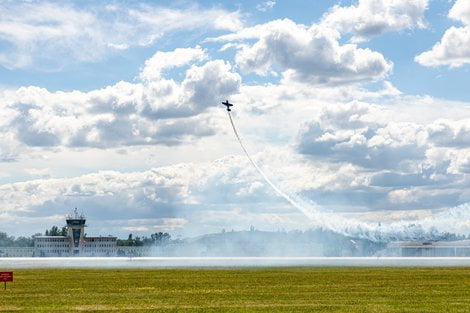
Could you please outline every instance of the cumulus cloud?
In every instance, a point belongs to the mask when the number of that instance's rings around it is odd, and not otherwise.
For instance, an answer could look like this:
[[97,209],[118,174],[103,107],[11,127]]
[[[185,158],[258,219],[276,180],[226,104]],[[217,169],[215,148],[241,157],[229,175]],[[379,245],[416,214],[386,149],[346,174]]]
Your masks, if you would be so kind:
[[165,53],[159,52],[147,62],[142,73],[143,81],[139,83],[120,82],[102,89],[85,92],[53,92],[37,87],[23,87],[13,92],[7,92],[0,100],[2,107],[0,119],[0,127],[6,140],[2,142],[2,159],[7,160],[12,157],[12,141],[16,140],[23,145],[37,147],[54,147],[58,146],[81,147],[97,147],[104,148],[121,146],[158,144],[171,145],[180,144],[192,139],[212,135],[215,130],[207,111],[218,103],[215,99],[223,99],[238,91],[241,79],[239,75],[231,71],[231,65],[220,60],[210,61],[200,66],[194,65],[187,69],[184,79],[180,82],[162,77],[161,71],[166,68],[181,66],[204,55],[200,48],[186,50],[180,49]]
[[67,3],[41,2],[8,2],[2,4],[0,11],[2,18],[0,25],[0,43],[3,47],[0,57],[0,65],[11,69],[33,67],[39,69],[54,70],[68,64],[79,62],[92,62],[105,58],[108,54],[134,46],[148,46],[167,34],[192,29],[214,29],[235,31],[241,27],[240,14],[236,12],[229,12],[219,8],[205,9],[194,6],[183,9],[168,8],[152,5],[136,5],[129,8],[122,7],[118,4],[108,5],[97,4],[86,10]]
[[423,52],[415,57],[415,61],[424,66],[429,66],[433,67],[440,66],[448,66],[452,68],[459,67],[470,63],[470,6],[467,0],[457,0],[449,13],[449,18],[459,21],[465,25],[461,27],[457,27],[453,26],[446,30],[440,41],[433,46],[431,50]]
[[[265,75],[278,69],[282,71],[287,78],[310,83],[330,85],[379,80],[384,78],[391,69],[393,65],[379,53],[366,49],[359,48],[353,44],[339,44],[340,34],[336,31],[321,25],[314,25],[310,27],[295,23],[288,19],[271,21],[265,24],[243,29],[236,33],[223,36],[211,40],[220,41],[243,41],[236,55],[236,63],[243,72],[255,72],[261,75]],[[248,44],[244,40],[256,39],[255,44]]]
[[0,135],[0,143],[1,141],[0,150],[0,162],[10,162],[15,161],[18,157],[20,150],[18,147],[18,143],[13,133],[4,133]]
[[427,127],[428,137],[436,146],[449,147],[459,147],[463,148],[470,147],[470,119],[465,119],[459,121],[439,120],[431,124]]
[[428,208],[435,206],[436,203],[447,203],[452,206],[456,206],[462,202],[459,198],[460,190],[452,189],[438,189],[440,188],[432,189],[412,188],[408,188],[404,189],[398,189],[394,190],[389,193],[389,198],[392,203],[397,204],[414,204],[414,205],[418,204],[423,207]]
[[325,108],[316,117],[306,124],[299,134],[297,147],[299,152],[313,159],[322,159],[330,162],[349,163],[360,167],[371,173],[376,172],[369,179],[370,184],[383,187],[425,185],[440,183],[449,184],[458,180],[462,183],[466,172],[469,144],[468,119],[454,120],[442,120],[432,121],[424,125],[411,122],[402,122],[386,119],[389,109],[365,103],[352,102],[347,104],[332,108]]
[[365,207],[365,210],[393,210],[397,209],[410,210],[414,208],[435,209],[454,206],[467,202],[470,198],[467,189],[469,183],[468,170],[469,158],[468,119],[459,119],[457,115],[454,120],[430,120],[420,123],[401,120],[395,113],[395,108],[354,101],[350,103],[325,107],[308,122],[304,124],[298,137],[297,151],[312,162],[311,175],[315,177],[326,175],[321,173],[318,164],[328,164],[329,172],[335,172],[334,177],[338,182],[344,181],[335,188],[335,180],[318,184],[321,180],[315,179],[316,183],[304,183],[302,193],[317,201],[321,205],[331,206],[337,209],[345,204],[347,210],[356,210],[354,206]]
[[372,37],[378,36],[386,32],[397,31],[416,27],[421,28],[425,27],[424,13],[428,5],[428,0],[363,0],[359,0],[357,4],[346,7],[337,5],[330,9],[330,11],[323,16],[321,23],[326,26],[336,29],[342,33],[353,33],[352,42],[358,42],[366,41]]
[[318,117],[306,125],[299,138],[299,151],[307,155],[327,157],[337,161],[350,162],[368,168],[396,168],[404,161],[424,158],[425,131],[420,126],[409,123],[400,123],[382,122],[375,117],[380,115],[380,108],[363,103],[353,102],[339,107],[324,110]]
[[241,78],[239,74],[232,72],[232,68],[230,64],[221,60],[216,60],[208,62],[201,66],[191,66],[186,72],[186,76],[180,85],[172,80],[164,80],[153,82],[146,84],[143,93],[142,113],[151,118],[162,118],[192,116],[198,114],[208,108],[218,104],[217,99],[227,98],[228,96],[237,92],[241,83]]
[[456,0],[456,1],[453,6],[449,12],[448,16],[453,19],[459,21],[460,21],[465,24],[470,24],[470,4],[468,1],[462,0]]
[[[292,86],[242,86],[243,92],[232,99],[239,104],[234,117],[249,150],[258,151],[253,158],[279,188],[293,197],[316,202],[318,207],[333,212],[410,211],[411,216],[421,209],[433,211],[468,201],[469,168],[468,129],[468,109],[458,103],[442,103],[436,100],[403,97],[389,98],[380,105],[356,101],[343,104],[339,101],[325,101],[319,89],[299,84]],[[151,232],[157,227],[173,227],[163,218],[184,218],[187,222],[178,222],[173,233],[187,230],[194,234],[217,231],[223,228],[247,229],[251,225],[263,229],[277,229],[280,222],[287,228],[309,227],[312,223],[269,188],[243,156],[227,157],[208,163],[200,163],[201,155],[188,153],[186,160],[193,162],[130,173],[102,172],[69,178],[55,178],[0,185],[0,201],[4,217],[12,221],[39,216],[57,216],[76,206],[83,208],[94,226],[111,234],[134,232]],[[65,106],[70,96],[66,93],[51,93],[41,88],[17,90],[6,107],[14,106],[2,119],[9,123],[18,119],[18,114],[32,110],[26,105],[19,111],[14,109],[20,104],[33,104],[34,110],[58,112],[40,121],[40,129],[47,130],[62,142],[73,139],[78,141],[65,146],[81,146],[97,146],[99,137],[111,147],[134,144],[146,137],[147,127],[156,131],[160,139],[175,140],[175,144],[194,140],[197,127],[211,126],[213,111],[199,103],[205,113],[185,116],[180,112],[163,111],[155,99],[154,113],[144,111],[146,101],[136,101],[152,83],[170,83],[163,76],[155,81],[133,84],[125,82],[88,93],[75,92],[72,102]],[[189,65],[181,82],[172,82],[177,90],[181,89],[196,90],[197,77],[210,76],[229,65],[223,62],[211,62]],[[239,152],[234,137],[219,137],[206,138],[202,147],[207,161],[211,160],[217,145],[222,141],[227,144],[216,153]],[[250,107],[260,100],[283,105],[268,107],[263,114],[253,114]],[[299,124],[305,121],[295,145],[291,145]],[[89,123],[92,130],[80,132],[83,123]],[[53,178],[61,174],[48,163]],[[110,117],[115,120],[114,125],[101,125]],[[127,123],[133,117],[137,127],[126,127]],[[174,154],[186,153],[188,146],[184,146]],[[116,224],[105,220],[116,215]],[[31,122],[43,113],[30,116]],[[59,120],[64,117],[72,117],[65,123]],[[188,100],[194,93],[183,93]],[[143,122],[150,115],[151,125]],[[440,108],[445,104],[447,109],[443,114]],[[157,142],[157,137],[150,137],[151,142]],[[216,86],[215,78],[210,84]],[[40,103],[48,104],[43,108]]]
[[[448,164],[447,173],[452,174],[459,174],[461,173],[470,174],[470,149],[464,149],[457,152],[459,153],[454,152],[456,151],[449,151],[447,155]],[[470,181],[470,178],[466,179]]]
[[155,80],[161,78],[162,71],[170,69],[176,67],[180,67],[189,63],[193,61],[200,61],[207,58],[205,51],[198,46],[194,48],[178,48],[173,51],[166,52],[160,51],[155,54],[149,59],[145,61],[145,65],[140,74],[140,77],[142,80],[149,81]]

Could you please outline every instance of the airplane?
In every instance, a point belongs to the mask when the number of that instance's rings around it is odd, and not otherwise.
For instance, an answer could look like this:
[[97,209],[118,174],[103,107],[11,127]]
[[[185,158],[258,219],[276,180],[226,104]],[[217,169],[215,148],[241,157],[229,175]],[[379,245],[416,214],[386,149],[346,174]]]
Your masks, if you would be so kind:
[[224,102],[221,103],[227,107],[227,111],[231,111],[230,107],[234,105],[228,102],[230,101],[227,100]]

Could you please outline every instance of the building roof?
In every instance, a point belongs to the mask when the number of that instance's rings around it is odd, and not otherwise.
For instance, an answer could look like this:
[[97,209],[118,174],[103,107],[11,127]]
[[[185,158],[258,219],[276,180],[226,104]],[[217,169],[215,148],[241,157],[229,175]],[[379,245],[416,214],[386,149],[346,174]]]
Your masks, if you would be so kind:
[[457,247],[470,247],[470,240],[458,240],[456,241],[399,241],[390,243],[389,246],[391,248],[434,248]]
[[[33,238],[42,239],[71,239],[67,236],[36,236]],[[109,235],[110,236],[85,236],[84,239],[91,239],[108,238],[114,238],[118,239],[116,238],[118,237]]]
[[118,238],[115,236],[108,235],[110,236],[92,236],[88,237],[90,236],[83,237],[86,239],[90,239],[105,238]]
[[34,236],[34,238],[44,239],[45,238],[58,238],[67,239],[70,237],[64,236]]

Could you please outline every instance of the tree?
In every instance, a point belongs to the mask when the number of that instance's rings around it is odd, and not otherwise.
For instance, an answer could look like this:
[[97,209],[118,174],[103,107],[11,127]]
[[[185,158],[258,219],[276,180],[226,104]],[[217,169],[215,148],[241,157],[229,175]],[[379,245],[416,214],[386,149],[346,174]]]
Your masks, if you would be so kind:
[[21,237],[16,238],[12,236],[8,236],[5,232],[0,232],[0,247],[30,247],[34,246],[34,242],[33,238],[29,237],[25,237],[19,236]]
[[67,232],[67,231],[66,227],[62,227],[62,229],[60,229],[56,226],[54,224],[50,230],[46,230],[45,232],[45,236],[66,236]]
[[168,233],[159,232],[157,233],[151,234],[152,243],[157,246],[166,244],[170,241],[171,237]]
[[129,234],[127,239],[117,239],[117,246],[155,246],[167,244],[171,239],[171,236],[167,233],[160,232],[152,234],[151,233],[151,237],[149,238],[145,236],[141,237],[137,236],[133,237],[133,235]]
[[[117,246],[143,246],[144,242],[139,236],[136,236],[134,240],[132,233],[131,235],[130,233],[127,240],[123,239],[117,239]],[[145,236],[144,239],[145,241]]]

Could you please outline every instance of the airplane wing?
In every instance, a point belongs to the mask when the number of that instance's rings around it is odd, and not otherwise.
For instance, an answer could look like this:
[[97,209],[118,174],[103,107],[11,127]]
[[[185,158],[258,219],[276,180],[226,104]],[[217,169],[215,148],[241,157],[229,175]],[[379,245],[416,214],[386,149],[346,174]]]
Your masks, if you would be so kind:
[[230,101],[227,100],[224,102],[221,103],[226,106],[227,110],[227,111],[231,111],[230,107],[234,105],[228,102]]

